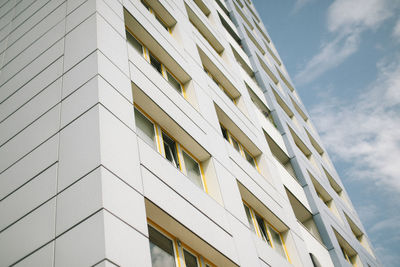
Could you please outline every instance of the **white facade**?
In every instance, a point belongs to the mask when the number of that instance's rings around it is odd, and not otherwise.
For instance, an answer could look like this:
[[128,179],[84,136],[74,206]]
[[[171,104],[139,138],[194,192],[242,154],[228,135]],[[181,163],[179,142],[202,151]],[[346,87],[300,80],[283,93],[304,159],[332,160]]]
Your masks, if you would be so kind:
[[364,229],[272,43],[250,0],[147,0],[143,3],[138,0],[0,0],[0,266],[153,266],[185,266],[370,266],[381,266],[373,253]]

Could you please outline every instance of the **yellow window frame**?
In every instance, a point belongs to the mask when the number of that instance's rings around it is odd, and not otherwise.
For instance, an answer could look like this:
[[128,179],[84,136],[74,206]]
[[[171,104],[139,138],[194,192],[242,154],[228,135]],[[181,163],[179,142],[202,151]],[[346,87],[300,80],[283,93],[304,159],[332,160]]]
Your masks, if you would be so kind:
[[153,123],[155,130],[158,152],[165,158],[166,158],[163,139],[162,137],[162,133],[166,134],[167,136],[175,142],[178,160],[179,165],[179,169],[186,177],[187,175],[186,170],[183,169],[182,161],[184,165],[182,150],[195,161],[198,165],[200,170],[202,183],[204,191],[208,194],[208,188],[203,167],[202,166],[201,161],[197,159],[194,155],[183,146],[174,138],[172,137],[170,133],[157,124],[155,120],[150,117],[141,107],[134,103],[134,107]]
[[252,215],[253,224],[256,230],[257,236],[262,239],[261,232],[261,231],[255,218],[256,214],[263,219],[264,225],[266,229],[268,237],[270,241],[272,249],[273,247],[274,249],[274,242],[272,238],[271,239],[271,235],[269,227],[271,227],[279,236],[281,240],[285,253],[287,259],[291,264],[291,260],[289,254],[287,250],[286,245],[281,233],[273,226],[265,220],[263,216],[262,216],[253,209],[248,203],[243,200],[242,200],[244,205],[248,207],[250,211],[251,217]]
[[175,237],[162,227],[147,217],[147,224],[154,228],[155,229],[167,238],[172,241],[174,249],[174,256],[177,266],[177,267],[181,267],[181,262],[180,264],[181,258],[179,252],[178,245],[176,237]]
[[239,147],[239,152],[242,157],[247,161],[246,156],[244,152],[245,151],[251,156],[255,163],[255,167],[258,172],[261,173],[260,169],[259,168],[258,163],[255,157],[239,142],[222,123],[219,124],[226,130],[228,136],[228,140],[231,145],[234,146],[233,143],[232,139],[233,139],[238,143]]

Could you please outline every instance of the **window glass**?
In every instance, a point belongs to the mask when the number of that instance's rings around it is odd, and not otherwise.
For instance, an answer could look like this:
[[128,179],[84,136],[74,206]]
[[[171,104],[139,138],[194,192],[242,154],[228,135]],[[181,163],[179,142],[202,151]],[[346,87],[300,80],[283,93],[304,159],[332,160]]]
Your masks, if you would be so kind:
[[244,206],[246,214],[251,230],[254,232],[254,226],[252,218],[250,211],[250,210],[245,204]]
[[260,233],[264,241],[265,241],[270,245],[271,245],[265,225],[263,218],[262,218],[258,215],[256,213],[256,220],[261,233]]
[[149,52],[150,56],[150,62],[151,64],[158,72],[162,74],[162,70],[161,63],[150,53]]
[[253,167],[256,167],[254,159],[245,149],[243,149],[246,159]]
[[179,168],[179,163],[177,154],[176,145],[175,141],[170,138],[169,136],[164,133],[162,133],[163,142],[164,146],[165,155],[168,160],[175,166],[178,168]]
[[185,266],[188,267],[198,267],[197,258],[186,250],[184,249]]
[[137,132],[140,137],[148,144],[154,148],[155,148],[155,134],[154,127],[153,123],[149,120],[139,111],[135,108],[135,123],[137,128]]
[[227,139],[225,140],[229,141],[228,136],[227,130],[221,125],[221,129],[224,139]]
[[167,70],[166,74],[167,73],[168,82],[171,84],[174,89],[180,93],[182,93],[182,91],[181,84],[174,78],[172,74],[170,74]]
[[174,267],[176,266],[173,246],[173,242],[152,227],[148,225],[149,233],[149,238],[151,257],[152,263],[152,267]]
[[203,188],[202,180],[199,165],[197,162],[184,151],[182,151],[184,162],[185,163],[186,173],[189,179],[198,186],[198,187]]
[[281,255],[286,258],[286,256],[282,242],[281,238],[279,233],[275,231],[272,227],[268,227],[271,235],[271,239],[273,240],[274,249]]
[[141,54],[143,54],[143,47],[140,43],[130,32],[126,30],[126,34],[128,43],[138,52]]
[[233,145],[233,146],[235,149],[236,150],[239,152],[240,152],[239,143],[233,138],[231,138]]

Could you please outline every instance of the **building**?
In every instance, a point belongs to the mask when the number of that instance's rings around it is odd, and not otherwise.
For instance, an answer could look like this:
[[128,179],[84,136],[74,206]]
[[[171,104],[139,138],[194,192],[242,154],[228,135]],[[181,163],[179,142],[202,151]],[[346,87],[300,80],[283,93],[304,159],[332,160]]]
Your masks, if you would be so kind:
[[263,24],[250,0],[15,0],[0,0],[0,11],[0,266],[152,266],[234,266],[379,266],[362,225]]

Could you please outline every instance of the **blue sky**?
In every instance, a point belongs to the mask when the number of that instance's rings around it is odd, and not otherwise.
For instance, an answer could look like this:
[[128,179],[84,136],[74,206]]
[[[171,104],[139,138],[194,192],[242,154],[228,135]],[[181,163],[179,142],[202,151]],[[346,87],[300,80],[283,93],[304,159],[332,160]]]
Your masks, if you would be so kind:
[[256,7],[311,117],[360,217],[378,256],[384,266],[398,266],[400,259],[400,25],[400,0],[335,0],[331,1],[311,0],[253,0]]

